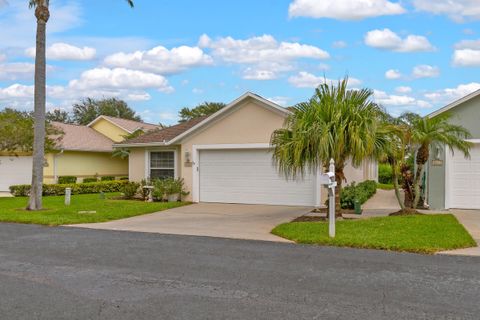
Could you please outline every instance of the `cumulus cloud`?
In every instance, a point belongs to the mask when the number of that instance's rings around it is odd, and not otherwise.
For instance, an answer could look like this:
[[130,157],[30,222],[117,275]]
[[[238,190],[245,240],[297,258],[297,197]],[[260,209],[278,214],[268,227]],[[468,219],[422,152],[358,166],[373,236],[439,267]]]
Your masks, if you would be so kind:
[[403,76],[402,75],[399,70],[395,69],[390,69],[385,72],[385,78],[389,80],[394,80],[399,79]]
[[35,66],[31,63],[22,63],[10,63],[0,64],[0,80],[15,80],[29,78],[29,77],[33,79],[34,70]]
[[297,59],[311,59],[320,60],[329,58],[331,56],[327,52],[318,47],[296,42],[280,42],[270,35],[266,35],[244,39],[235,39],[231,37],[212,39],[206,35],[201,35],[198,45],[203,48],[208,49],[213,58],[224,63],[245,65],[242,75],[244,79],[268,80],[277,78],[280,73],[292,70]]
[[447,88],[430,92],[427,92],[424,96],[428,99],[435,103],[447,104],[463,97],[475,91],[480,89],[480,83],[476,82],[473,82],[465,84],[461,84],[456,87],[452,88]]
[[[329,79],[322,76],[317,76],[308,72],[302,71],[296,75],[292,76],[288,79],[289,83],[296,87],[301,88],[315,88],[324,83],[337,83],[339,80]],[[353,87],[357,86],[361,84],[360,80],[355,78],[349,77],[349,87]]]
[[476,0],[434,0],[436,1],[428,0],[414,0],[413,4],[416,9],[420,11],[430,12],[430,13],[438,15],[445,15],[457,22],[462,22],[470,20],[480,20],[480,2]]
[[384,91],[378,90],[374,90],[374,98],[377,103],[385,107],[394,115],[398,115],[403,112],[409,110],[415,111],[419,108],[424,109],[432,108],[432,104],[427,101],[415,98],[415,97],[404,94],[394,95],[396,94],[389,94]]
[[412,76],[415,78],[434,78],[439,76],[440,75],[440,71],[439,67],[435,66],[427,65],[418,65],[413,68],[412,72]]
[[335,48],[339,49],[346,48],[348,46],[347,42],[341,40],[333,42],[332,46]]
[[[81,48],[65,43],[55,43],[47,48],[46,51],[47,58],[51,60],[91,60],[95,58],[96,52],[94,48],[89,47],[85,47]],[[36,48],[32,47],[25,50],[26,55],[34,58],[36,54]]]
[[320,1],[316,0],[294,0],[289,7],[289,17],[329,18],[343,20],[359,20],[379,16],[404,14],[407,11],[398,3],[385,0],[324,0]]
[[269,100],[281,106],[285,107],[287,106],[290,99],[289,97],[281,96],[274,96],[266,99]]
[[399,35],[387,28],[382,30],[378,29],[370,31],[365,35],[364,40],[365,44],[372,47],[380,49],[393,51],[400,52],[411,52],[432,51],[436,49],[429,41],[426,37],[417,35],[409,35],[403,39]]
[[398,86],[400,87],[396,87],[395,90],[398,93],[403,93],[401,94],[408,93],[412,92],[412,88],[408,86]]
[[480,66],[480,40],[462,40],[456,44],[452,59],[452,63],[457,66],[469,67],[470,66]]
[[193,67],[206,65],[210,65],[214,62],[211,57],[205,53],[198,47],[181,46],[170,49],[170,50],[162,46],[158,46],[147,51],[136,51],[132,53],[126,53],[120,52],[106,57],[104,62],[107,66],[114,67],[119,67],[140,70],[162,74],[168,74],[177,73]]

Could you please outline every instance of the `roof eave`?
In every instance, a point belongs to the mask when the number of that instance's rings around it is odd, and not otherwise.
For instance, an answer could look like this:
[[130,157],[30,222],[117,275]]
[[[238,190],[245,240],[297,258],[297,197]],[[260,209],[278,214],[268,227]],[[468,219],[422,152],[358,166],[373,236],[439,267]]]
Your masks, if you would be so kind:
[[428,118],[432,118],[450,110],[480,95],[480,89],[479,89],[445,106],[431,113],[426,116]]
[[134,147],[150,147],[167,146],[171,144],[168,142],[148,142],[146,143],[135,143],[117,144],[113,144],[113,148],[117,148]]

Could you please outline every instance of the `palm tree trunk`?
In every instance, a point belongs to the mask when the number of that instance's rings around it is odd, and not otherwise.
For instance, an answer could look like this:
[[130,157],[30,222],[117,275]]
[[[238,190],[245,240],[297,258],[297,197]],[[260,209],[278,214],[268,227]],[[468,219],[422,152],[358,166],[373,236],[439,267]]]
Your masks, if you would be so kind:
[[417,164],[417,168],[415,173],[414,186],[414,196],[413,209],[417,209],[418,205],[421,195],[420,188],[421,182],[423,175],[425,164],[428,160],[429,156],[429,146],[427,145],[422,145],[417,152],[416,163]]
[[398,176],[397,166],[394,164],[391,165],[392,169],[392,178],[396,197],[398,202],[401,209],[401,211],[405,211],[405,205],[403,200],[401,199],[399,187]]
[[46,26],[49,16],[48,6],[43,3],[38,3],[35,11],[35,15],[37,19],[36,46],[35,69],[34,107],[34,132],[33,155],[32,178],[32,183],[29,202],[27,210],[42,210],[43,171],[44,167],[45,127],[46,84]]

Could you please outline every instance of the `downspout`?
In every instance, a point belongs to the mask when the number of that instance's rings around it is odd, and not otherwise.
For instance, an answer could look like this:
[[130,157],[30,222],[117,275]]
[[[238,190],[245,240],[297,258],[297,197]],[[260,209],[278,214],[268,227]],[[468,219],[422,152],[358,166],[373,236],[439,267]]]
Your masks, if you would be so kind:
[[59,153],[53,155],[53,170],[54,180],[56,184],[58,182],[57,171],[57,157],[63,154],[64,150],[65,149],[61,149]]

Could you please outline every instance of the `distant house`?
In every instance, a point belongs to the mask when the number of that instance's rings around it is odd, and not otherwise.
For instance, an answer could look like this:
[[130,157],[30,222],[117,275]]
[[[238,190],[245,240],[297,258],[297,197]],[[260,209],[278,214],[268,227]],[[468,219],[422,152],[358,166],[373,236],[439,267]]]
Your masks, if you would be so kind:
[[480,89],[428,115],[431,118],[447,112],[452,115],[450,122],[464,127],[469,130],[473,137],[470,141],[474,143],[473,147],[470,151],[471,157],[466,159],[461,151],[457,150],[453,152],[445,147],[432,148],[427,170],[426,192],[428,205],[433,209],[448,209],[453,208],[476,209],[480,209]]
[[[79,182],[88,177],[112,176],[117,177],[128,176],[128,159],[123,159],[116,157],[112,157],[113,144],[123,141],[125,136],[139,130],[146,132],[158,128],[156,125],[106,116],[100,116],[86,126],[81,126],[54,122],[53,125],[62,130],[64,134],[55,151],[45,155],[44,183],[56,183],[59,176],[76,176]],[[28,153],[17,156],[0,155],[0,191],[8,191],[10,185],[31,183],[32,157]]]
[[[273,131],[283,126],[285,118],[289,115],[290,111],[253,93],[246,93],[211,116],[199,118],[160,130],[149,132],[139,137],[116,144],[115,147],[130,148],[129,167],[129,180],[138,181],[147,178],[151,179],[168,177],[183,178],[187,189],[190,193],[187,199],[197,202],[213,202],[284,205],[304,205],[311,206],[323,204],[326,198],[321,191],[317,174],[306,174],[303,179],[287,180],[278,173],[272,161],[270,138]],[[359,168],[347,165],[345,172],[348,182],[358,182],[370,179],[377,180],[377,163],[373,161],[365,161]]]

